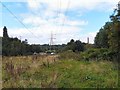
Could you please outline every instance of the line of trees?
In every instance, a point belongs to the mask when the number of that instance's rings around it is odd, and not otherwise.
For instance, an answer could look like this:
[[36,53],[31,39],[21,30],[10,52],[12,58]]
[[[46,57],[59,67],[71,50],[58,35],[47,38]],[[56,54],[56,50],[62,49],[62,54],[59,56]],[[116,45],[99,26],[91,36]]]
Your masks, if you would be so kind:
[[118,52],[120,49],[119,50],[120,44],[120,10],[118,10],[117,13],[117,15],[113,16],[111,16],[111,21],[106,23],[99,31],[97,34],[95,38],[95,46],[99,48],[109,48],[114,51]]
[[63,50],[64,51],[70,50],[74,52],[81,52],[85,50],[85,44],[83,43],[79,40],[73,41],[75,40],[71,39],[70,42],[68,42],[66,46]]
[[26,41],[22,41],[17,38],[18,37],[14,38],[10,38],[7,32],[7,28],[5,26],[3,29],[2,45],[2,55],[8,56],[11,55],[9,56],[14,55],[19,55],[17,54],[22,55],[24,54],[28,51],[25,49],[28,49],[27,39],[24,40]]
[[17,37],[13,38],[9,37],[6,26],[4,26],[3,31],[3,37],[1,37],[2,41],[1,44],[2,42],[2,48],[1,46],[2,50],[2,55],[5,56],[9,56],[24,55],[30,55],[34,53],[35,52],[39,53],[40,52],[48,52],[48,53],[52,52],[56,52],[56,53],[64,51],[71,50],[74,52],[79,52],[84,50],[84,46],[82,42],[78,40],[76,41],[75,42],[72,38],[71,41],[67,43],[67,46],[66,44],[58,45],[53,45],[51,48],[49,44],[39,45],[41,44],[31,44],[33,45],[28,44],[28,42],[26,38],[24,41],[19,40]]
[[119,55],[120,57],[120,10],[117,10],[117,14],[115,15],[110,16],[111,21],[110,22],[106,22],[104,26],[100,29],[95,38],[95,42],[94,40],[95,44],[95,47],[100,48],[106,48],[110,51],[108,52],[114,53],[110,55],[115,55],[115,57],[113,57],[118,59],[116,60],[120,59]]

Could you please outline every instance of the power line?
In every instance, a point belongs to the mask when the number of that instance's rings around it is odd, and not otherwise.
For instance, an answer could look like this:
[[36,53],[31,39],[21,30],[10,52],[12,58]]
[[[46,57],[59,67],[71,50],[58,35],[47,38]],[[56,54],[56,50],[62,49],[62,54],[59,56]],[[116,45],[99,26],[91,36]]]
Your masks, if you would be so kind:
[[[55,26],[55,31],[56,33],[56,29],[57,31],[59,27],[58,28],[57,21],[57,17],[58,19],[61,11],[61,0],[57,0],[57,5],[56,14],[56,18],[54,22],[54,23],[56,27]],[[51,33],[51,41],[50,42],[54,41],[52,40],[52,39],[53,39],[57,39],[55,38],[52,38],[52,36],[53,37],[52,30]]]
[[61,0],[60,1],[60,9],[59,14],[61,11]]
[[55,17],[59,17],[61,10],[61,0],[57,0],[58,5],[57,3],[58,6],[57,7],[57,16]]
[[[58,10],[58,14],[57,17],[59,18],[61,11],[61,0],[59,0]],[[58,22],[59,24],[59,21]],[[58,26],[58,28],[59,28],[59,27]]]
[[[68,0],[67,9],[66,7],[65,15],[67,15],[70,4],[70,0]],[[61,26],[61,31],[62,31],[65,23],[65,19],[64,17],[63,22]]]
[[4,5],[0,0],[0,2],[2,5],[4,7],[8,10],[11,15],[13,15],[16,20],[18,20],[19,23],[24,26],[25,29],[26,27],[26,31],[27,30],[39,40],[38,37],[31,32],[21,20],[19,19],[18,18],[10,9],[5,6],[7,5]]
[[[43,16],[40,14],[37,14],[31,10],[30,13],[32,13],[34,15],[39,16],[40,15],[41,18]],[[35,4],[37,2],[38,4],[38,1],[36,0],[34,0]],[[46,19],[47,23],[49,22],[48,19],[50,18]],[[47,46],[46,45],[46,47],[47,47]]]

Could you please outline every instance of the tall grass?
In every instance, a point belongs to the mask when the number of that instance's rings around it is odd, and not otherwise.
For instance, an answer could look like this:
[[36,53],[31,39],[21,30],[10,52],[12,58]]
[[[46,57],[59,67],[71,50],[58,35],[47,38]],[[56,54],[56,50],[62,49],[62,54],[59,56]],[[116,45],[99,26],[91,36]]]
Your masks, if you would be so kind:
[[[3,64],[2,68],[3,72],[2,74],[3,82],[3,88],[12,88],[10,87],[16,88],[20,88],[18,87],[25,88],[83,88],[98,87],[96,88],[106,87],[111,88],[118,87],[118,72],[117,67],[115,67],[114,63],[113,63],[109,61],[89,61],[91,62],[84,61],[80,61],[72,59],[67,59],[57,60],[59,59],[55,57],[57,56],[52,56],[42,57],[36,58],[38,59],[33,62],[33,61],[31,56],[26,57],[20,56],[22,57],[4,57],[3,60]],[[6,65],[6,63],[8,63],[14,66],[14,69],[16,76],[12,75],[9,72],[9,68],[7,72]],[[18,70],[19,67],[21,71]],[[56,59],[55,61],[53,60]],[[49,62],[49,67],[48,65]],[[17,72],[19,71],[19,73]]]

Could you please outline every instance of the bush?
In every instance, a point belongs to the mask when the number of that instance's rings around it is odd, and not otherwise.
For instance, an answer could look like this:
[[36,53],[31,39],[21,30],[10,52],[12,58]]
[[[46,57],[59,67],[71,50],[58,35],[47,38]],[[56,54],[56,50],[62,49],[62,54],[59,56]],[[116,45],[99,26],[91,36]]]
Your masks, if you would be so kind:
[[79,54],[72,51],[73,50],[70,50],[60,53],[60,59],[69,59],[80,60],[80,55]]
[[101,49],[90,49],[84,52],[83,52],[80,54],[82,59],[85,60],[89,61],[90,60],[108,60],[113,61],[111,60],[115,59],[116,55],[116,53],[108,49],[104,48],[99,48]]

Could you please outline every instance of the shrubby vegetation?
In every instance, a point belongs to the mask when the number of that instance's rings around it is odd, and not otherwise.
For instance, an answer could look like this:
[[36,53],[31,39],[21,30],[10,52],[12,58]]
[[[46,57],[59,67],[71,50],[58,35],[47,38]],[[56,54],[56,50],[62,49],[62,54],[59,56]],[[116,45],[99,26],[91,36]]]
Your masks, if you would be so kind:
[[112,61],[116,61],[117,60],[117,56],[119,56],[115,53],[117,52],[111,51],[109,49],[105,48],[92,48],[87,50],[86,51],[77,53],[70,50],[63,52],[59,54],[61,59],[71,59],[81,61],[81,60],[84,61],[98,61],[103,60]]
[[80,56],[81,54],[81,59],[89,61],[90,60],[104,60],[115,61],[117,56],[116,57],[116,53],[105,48],[96,49],[94,48],[92,49],[90,49],[86,51],[81,53]]

